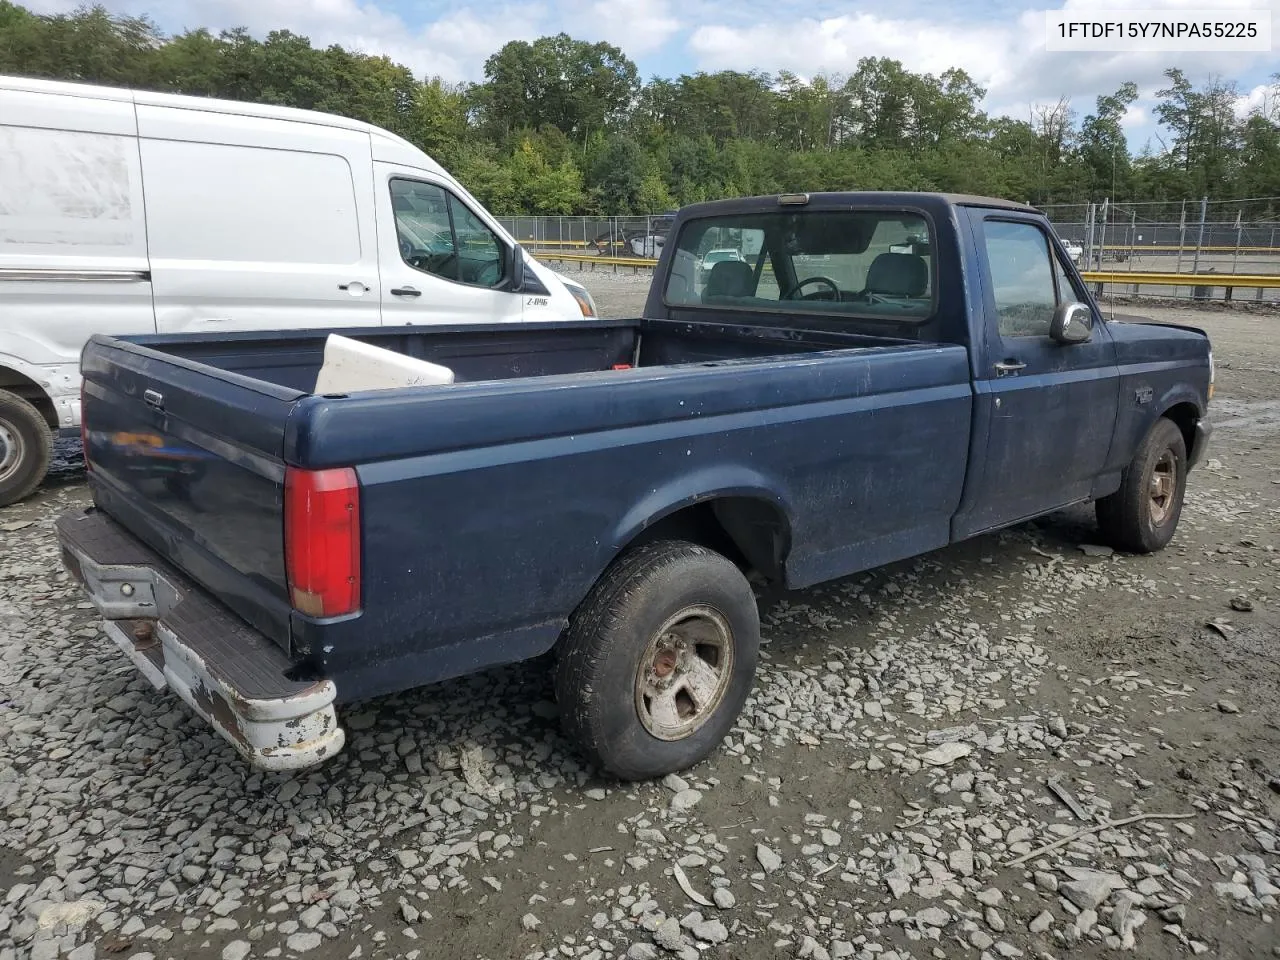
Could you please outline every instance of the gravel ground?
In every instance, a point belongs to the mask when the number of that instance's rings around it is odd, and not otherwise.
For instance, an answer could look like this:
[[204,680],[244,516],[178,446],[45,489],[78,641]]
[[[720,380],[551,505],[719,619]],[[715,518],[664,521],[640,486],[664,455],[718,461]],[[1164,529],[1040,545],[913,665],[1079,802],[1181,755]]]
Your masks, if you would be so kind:
[[[1280,318],[1272,314],[1146,310],[1159,318],[1208,327],[1220,366],[1213,459],[1195,474],[1178,536],[1162,555],[1132,558],[1094,547],[1090,512],[1071,511],[814,590],[762,598],[764,654],[755,693],[723,750],[693,772],[658,783],[616,785],[584,766],[559,733],[545,664],[526,664],[348,709],[349,746],[325,767],[293,778],[252,773],[171,694],[155,694],[100,633],[91,610],[59,567],[52,518],[87,501],[73,453],[37,497],[0,513],[0,958],[441,958],[839,958],[1185,956],[1280,957],[1280,730]],[[648,278],[587,277],[606,314],[639,314]]]

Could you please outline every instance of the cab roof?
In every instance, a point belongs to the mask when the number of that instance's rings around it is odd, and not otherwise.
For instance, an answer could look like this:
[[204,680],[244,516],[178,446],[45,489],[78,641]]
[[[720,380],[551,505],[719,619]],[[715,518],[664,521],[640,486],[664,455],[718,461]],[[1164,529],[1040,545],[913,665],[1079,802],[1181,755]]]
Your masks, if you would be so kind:
[[[848,191],[844,192],[826,192],[779,194],[711,201],[690,205],[679,211],[683,219],[740,212],[758,213],[768,210],[835,209],[872,206],[922,208],[937,211],[942,207],[965,206],[1002,209],[1026,213],[1041,213],[1036,208],[1026,204],[1003,199],[954,193],[890,191]],[[796,198],[795,202],[784,202],[788,198]]]

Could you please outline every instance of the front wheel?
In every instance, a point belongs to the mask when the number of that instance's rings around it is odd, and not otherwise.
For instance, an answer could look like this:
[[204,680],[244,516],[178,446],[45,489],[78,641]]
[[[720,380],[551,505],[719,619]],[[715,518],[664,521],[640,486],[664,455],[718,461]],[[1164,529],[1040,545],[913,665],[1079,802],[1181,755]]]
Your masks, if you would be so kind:
[[597,765],[623,780],[647,779],[686,769],[707,757],[727,734],[741,710],[753,682],[759,643],[759,620],[754,593],[742,572],[723,555],[686,541],[658,541],[631,550],[608,569],[572,618],[557,655],[556,691],[565,730]]
[[1165,547],[1174,535],[1184,501],[1187,473],[1187,460],[1185,440],[1179,428],[1167,418],[1161,418],[1152,428],[1124,472],[1120,489],[1096,503],[1096,514],[1101,534],[1115,548],[1134,553],[1152,553]]
[[19,501],[34,491],[46,475],[52,457],[52,431],[44,418],[36,408],[24,399],[0,389],[0,507]]

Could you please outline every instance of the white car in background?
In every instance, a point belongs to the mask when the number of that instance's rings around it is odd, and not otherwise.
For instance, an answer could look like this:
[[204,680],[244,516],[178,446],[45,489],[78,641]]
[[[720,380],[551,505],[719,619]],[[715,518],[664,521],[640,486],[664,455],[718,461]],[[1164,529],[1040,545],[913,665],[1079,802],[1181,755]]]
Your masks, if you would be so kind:
[[1075,264],[1080,265],[1084,254],[1084,249],[1082,245],[1076,241],[1063,239],[1062,242],[1067,253]]

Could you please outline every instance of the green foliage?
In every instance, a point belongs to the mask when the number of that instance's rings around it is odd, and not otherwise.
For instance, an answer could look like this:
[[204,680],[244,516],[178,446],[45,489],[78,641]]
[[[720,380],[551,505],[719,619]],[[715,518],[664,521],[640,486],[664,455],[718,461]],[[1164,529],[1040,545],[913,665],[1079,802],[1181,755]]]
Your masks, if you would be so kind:
[[722,71],[640,81],[635,65],[615,46],[559,36],[508,43],[485,62],[485,83],[470,85],[419,77],[391,60],[332,46],[322,50],[287,29],[256,38],[243,28],[215,34],[200,28],[167,38],[147,18],[113,15],[101,7],[82,8],[71,15],[37,15],[7,0],[0,0],[0,72],[278,104],[339,114],[370,122],[407,138],[446,166],[497,214],[649,213],[716,197],[777,192],[864,189],[963,191],[1045,203],[1113,199],[1122,201],[1280,197],[1280,78],[1247,118],[1236,117],[1236,86],[1214,79],[1198,87],[1181,70],[1169,69],[1154,112],[1163,130],[1158,150],[1131,157],[1122,121],[1139,96],[1133,82],[1102,96],[1078,125],[1066,100],[1033,109],[1028,120],[986,116],[980,107],[986,92],[961,70],[915,74],[889,58],[862,58],[844,77]]

